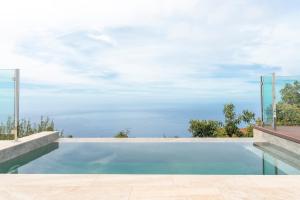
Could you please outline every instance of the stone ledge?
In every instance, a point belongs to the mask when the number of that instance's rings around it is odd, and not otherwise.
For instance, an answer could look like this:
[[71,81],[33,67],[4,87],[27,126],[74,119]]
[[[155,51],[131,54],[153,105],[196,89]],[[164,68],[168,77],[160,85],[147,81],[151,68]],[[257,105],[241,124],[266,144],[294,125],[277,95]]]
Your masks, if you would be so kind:
[[1,141],[0,144],[0,163],[3,162],[13,159],[29,152],[36,149],[49,144],[55,141],[59,138],[59,136],[58,132],[40,132],[42,133],[38,133],[18,139],[18,141]]
[[[300,130],[299,127],[288,127],[287,129],[287,126],[283,127],[278,127],[277,130],[272,130],[274,129],[259,126],[255,126],[255,129],[281,138],[295,142],[300,144],[300,138],[298,134]],[[295,134],[295,130],[292,131],[290,130],[291,128],[298,129],[297,132],[298,130],[297,134]],[[278,130],[279,129],[281,130]]]
[[144,143],[159,142],[166,143],[170,142],[171,143],[176,142],[180,142],[184,143],[184,142],[188,143],[193,142],[247,142],[253,142],[253,138],[61,138],[60,137],[59,142],[90,142],[92,143],[97,142],[102,143],[100,142],[107,143],[115,143],[113,142],[119,143],[117,142],[126,143],[135,143],[139,142]]
[[300,144],[292,140],[278,136],[273,133],[272,133],[269,131],[264,131],[263,129],[255,127],[254,130],[254,143],[259,146],[262,144],[266,143],[270,143],[271,144],[287,150],[288,151],[292,152],[298,155],[300,155]]

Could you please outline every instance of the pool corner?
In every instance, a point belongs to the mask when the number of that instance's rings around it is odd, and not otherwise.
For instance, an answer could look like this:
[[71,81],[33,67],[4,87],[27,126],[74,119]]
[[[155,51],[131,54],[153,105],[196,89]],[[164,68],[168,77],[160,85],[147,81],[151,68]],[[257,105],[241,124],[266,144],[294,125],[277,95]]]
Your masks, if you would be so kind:
[[21,138],[20,138],[16,141],[0,141],[0,163],[16,158],[22,155],[49,144],[59,139],[59,133],[55,131],[50,131],[52,132],[42,132]]

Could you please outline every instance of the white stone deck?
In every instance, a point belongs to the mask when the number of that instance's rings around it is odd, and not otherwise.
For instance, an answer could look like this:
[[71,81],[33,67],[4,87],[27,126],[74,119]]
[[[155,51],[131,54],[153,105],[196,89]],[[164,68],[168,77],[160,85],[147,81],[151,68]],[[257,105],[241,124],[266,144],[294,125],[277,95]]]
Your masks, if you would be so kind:
[[0,200],[103,200],[114,200],[118,199],[131,200],[228,200],[300,200],[300,176],[221,176],[189,175],[30,175],[0,175]]

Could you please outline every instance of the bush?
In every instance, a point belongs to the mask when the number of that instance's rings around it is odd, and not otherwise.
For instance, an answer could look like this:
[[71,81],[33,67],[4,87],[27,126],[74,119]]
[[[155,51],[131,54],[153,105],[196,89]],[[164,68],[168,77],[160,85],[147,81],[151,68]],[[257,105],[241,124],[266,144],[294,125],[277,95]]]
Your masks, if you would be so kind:
[[[255,120],[255,114],[247,110],[243,110],[242,114],[238,115],[235,112],[235,106],[231,103],[229,104],[225,104],[224,107],[223,112],[225,116],[225,122],[224,126],[220,121],[206,120],[191,120],[189,123],[189,127],[188,131],[191,133],[193,137],[242,137],[244,136],[249,137],[253,137],[253,131]],[[243,122],[247,123],[247,127],[242,129],[242,130],[238,127],[242,121]]]
[[128,130],[123,130],[119,132],[113,137],[118,138],[128,138],[129,136],[130,131]]
[[15,139],[13,134],[0,134],[0,140],[14,140]]
[[255,122],[256,125],[258,126],[262,126],[263,124],[262,120],[260,119],[262,118],[257,118]]
[[250,124],[252,125],[248,125],[246,128],[246,135],[244,136],[249,137],[253,137],[253,133],[254,125]]
[[281,101],[277,104],[277,110],[276,108],[277,115],[277,119],[276,123],[279,125],[292,126],[296,125],[300,125],[300,82],[296,81],[292,84],[286,84],[283,89],[280,90],[281,97]]
[[299,125],[300,123],[300,109],[297,105],[293,104],[282,103],[278,103],[277,106],[277,124],[280,125],[284,125],[288,126]]
[[281,98],[283,103],[289,104],[292,105],[296,105],[300,106],[300,82],[296,81],[292,84],[288,84],[290,83],[285,84],[284,88],[280,90]]
[[225,127],[224,125],[225,131],[229,137],[236,136],[241,136],[242,134],[238,126],[240,124],[241,120],[241,118],[236,116],[235,110],[235,106],[232,103],[224,105],[224,107],[223,112],[225,116]]
[[215,137],[228,137],[228,136],[224,128],[218,128],[216,132]]
[[[55,130],[55,126],[53,120],[51,120],[47,117],[43,117],[43,116],[39,119],[41,120],[37,123],[32,123],[30,120],[22,119],[19,121],[19,127],[18,136],[19,138],[34,134],[39,132],[46,131],[53,131]],[[15,126],[14,123],[13,119],[9,117],[5,123],[0,123],[0,135],[3,135],[0,137],[0,141],[1,139],[10,138],[11,133]],[[4,136],[4,135],[8,135],[9,136]]]
[[225,116],[225,124],[224,128],[226,133],[229,137],[237,136],[238,137],[242,137],[243,135],[243,133],[238,126],[239,126],[241,122],[245,122],[247,125],[246,135],[248,136],[253,135],[253,124],[255,120],[255,115],[254,113],[244,109],[241,115],[236,115],[235,111],[235,107],[232,103],[224,105],[224,107],[223,112]]
[[192,135],[194,137],[214,137],[218,135],[218,131],[221,127],[222,126],[221,122],[210,120],[191,120],[190,122],[189,131]]

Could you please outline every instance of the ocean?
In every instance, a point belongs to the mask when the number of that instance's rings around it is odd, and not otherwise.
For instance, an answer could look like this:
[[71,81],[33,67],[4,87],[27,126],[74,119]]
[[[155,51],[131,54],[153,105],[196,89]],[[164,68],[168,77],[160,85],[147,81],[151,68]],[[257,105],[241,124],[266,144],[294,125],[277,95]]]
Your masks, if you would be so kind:
[[[141,108],[122,108],[114,109],[113,107],[109,108],[96,108],[91,111],[75,111],[48,115],[54,120],[57,129],[64,131],[65,135],[71,135],[75,137],[113,137],[118,132],[122,130],[130,130],[129,137],[191,137],[191,135],[188,131],[190,119],[200,119],[224,121],[223,111],[223,104],[217,103],[212,103],[210,104],[178,105],[178,106],[155,108],[139,107]],[[240,103],[235,107],[238,114],[244,109],[248,109],[254,112],[258,115],[259,111],[259,106],[254,103]]]

